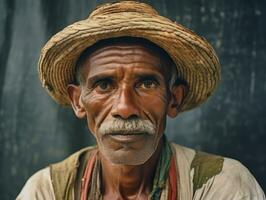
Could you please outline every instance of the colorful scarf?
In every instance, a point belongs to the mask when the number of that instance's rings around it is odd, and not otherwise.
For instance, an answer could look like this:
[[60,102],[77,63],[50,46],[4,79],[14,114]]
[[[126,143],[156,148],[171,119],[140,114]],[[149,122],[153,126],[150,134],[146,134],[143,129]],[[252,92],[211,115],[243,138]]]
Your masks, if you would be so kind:
[[[165,136],[163,136],[163,146],[154,177],[152,190],[149,197],[150,200],[160,200],[161,195],[163,190],[166,188],[167,180],[169,184],[168,191],[168,200],[172,200],[177,199],[177,177],[176,166],[174,156],[172,156],[172,152],[169,144]],[[88,161],[82,181],[81,192],[81,200],[85,200],[92,199],[98,200],[102,199],[102,196],[100,190],[101,185],[100,180],[100,171],[101,167],[99,159],[97,159],[97,152],[96,150]]]

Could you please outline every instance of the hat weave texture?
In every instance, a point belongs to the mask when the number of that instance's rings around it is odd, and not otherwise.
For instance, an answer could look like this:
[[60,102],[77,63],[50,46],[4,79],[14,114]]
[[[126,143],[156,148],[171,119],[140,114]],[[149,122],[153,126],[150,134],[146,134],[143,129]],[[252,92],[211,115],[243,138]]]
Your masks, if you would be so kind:
[[144,3],[132,1],[123,1],[117,3],[105,4],[96,8],[87,19],[80,21],[68,26],[50,39],[43,48],[39,60],[39,76],[43,86],[53,98],[57,102],[62,105],[70,105],[70,101],[67,91],[67,85],[73,82],[75,78],[75,67],[77,60],[83,51],[97,42],[104,39],[127,36],[144,38],[154,43],[166,51],[176,64],[179,78],[187,82],[188,90],[187,94],[179,111],[185,111],[196,107],[207,99],[212,93],[220,79],[220,65],[216,53],[210,44],[203,38],[183,26],[164,17],[159,15],[152,7]]

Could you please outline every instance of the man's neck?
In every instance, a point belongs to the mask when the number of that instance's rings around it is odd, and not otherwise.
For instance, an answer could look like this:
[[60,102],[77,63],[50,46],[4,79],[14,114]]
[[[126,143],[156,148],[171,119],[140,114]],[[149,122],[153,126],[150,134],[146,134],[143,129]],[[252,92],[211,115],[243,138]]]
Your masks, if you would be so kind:
[[155,174],[156,168],[157,163],[162,149],[162,139],[155,152],[148,161],[141,165],[118,165],[111,163],[102,156],[100,156],[102,171],[101,175],[102,181],[102,193],[105,199],[146,199],[150,193],[152,189],[153,179]]

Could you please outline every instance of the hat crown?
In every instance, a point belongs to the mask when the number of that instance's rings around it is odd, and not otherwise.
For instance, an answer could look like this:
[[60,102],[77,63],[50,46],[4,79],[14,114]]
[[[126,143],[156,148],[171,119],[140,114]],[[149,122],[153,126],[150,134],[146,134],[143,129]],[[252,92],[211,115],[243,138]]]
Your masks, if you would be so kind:
[[157,11],[147,4],[129,0],[106,4],[97,7],[87,19],[75,23],[62,30],[51,38],[43,48],[39,61],[39,73],[41,81],[43,85],[51,96],[59,103],[63,105],[71,105],[67,89],[68,84],[73,83],[75,75],[75,67],[78,58],[82,52],[100,40],[115,38],[127,36],[147,39],[165,50],[170,56],[176,64],[179,78],[185,81],[188,86],[187,94],[180,108],[180,112],[191,109],[201,104],[210,96],[220,79],[220,63],[214,50],[207,41],[181,25],[173,22],[169,19],[158,14]]
[[89,18],[94,18],[99,16],[111,14],[115,13],[128,12],[146,13],[149,14],[156,15],[159,13],[149,5],[147,4],[135,1],[120,1],[122,2],[111,3],[107,3],[99,6],[90,14]]

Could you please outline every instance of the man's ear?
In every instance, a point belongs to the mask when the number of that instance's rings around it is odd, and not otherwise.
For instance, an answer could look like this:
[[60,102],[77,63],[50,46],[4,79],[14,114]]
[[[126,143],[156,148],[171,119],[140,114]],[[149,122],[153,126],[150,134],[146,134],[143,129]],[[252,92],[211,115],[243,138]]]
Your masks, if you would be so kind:
[[170,90],[170,100],[168,105],[167,114],[168,116],[172,118],[176,117],[179,112],[179,110],[185,96],[186,86],[182,84],[178,84],[180,85],[174,85]]
[[71,105],[75,114],[78,118],[84,118],[86,115],[86,110],[85,110],[83,105],[80,99],[81,93],[81,88],[78,86],[73,84],[69,84],[67,87],[68,94],[71,101]]

